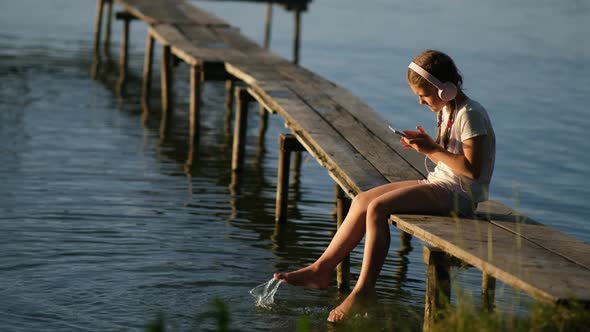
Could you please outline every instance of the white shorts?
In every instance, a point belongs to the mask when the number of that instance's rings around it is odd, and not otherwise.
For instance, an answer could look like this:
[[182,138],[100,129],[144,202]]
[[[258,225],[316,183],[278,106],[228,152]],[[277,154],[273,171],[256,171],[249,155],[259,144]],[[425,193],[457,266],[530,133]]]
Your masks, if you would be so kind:
[[428,184],[432,189],[434,193],[437,197],[444,205],[448,207],[449,215],[455,213],[460,216],[465,217],[471,217],[474,215],[477,203],[470,199],[465,195],[459,192],[452,190],[446,186],[442,183],[438,182],[431,182],[427,180],[420,180],[420,183],[424,184]]

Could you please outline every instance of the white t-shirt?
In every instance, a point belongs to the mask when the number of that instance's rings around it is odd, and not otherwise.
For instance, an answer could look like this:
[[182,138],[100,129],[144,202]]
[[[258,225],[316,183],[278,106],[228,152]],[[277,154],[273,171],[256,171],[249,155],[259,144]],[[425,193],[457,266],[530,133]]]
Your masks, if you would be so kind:
[[[483,141],[483,150],[482,167],[480,177],[476,180],[472,180],[466,177],[456,175],[450,167],[439,161],[435,169],[428,174],[428,181],[434,183],[438,183],[443,185],[449,189],[460,194],[476,203],[487,200],[488,196],[490,182],[494,168],[496,147],[495,136],[489,116],[483,106],[474,100],[468,99],[466,101],[458,105],[459,109],[452,127],[447,150],[452,153],[457,154],[463,154],[463,141],[478,136],[484,136]],[[445,107],[442,111],[443,113],[443,122],[441,127],[445,129],[449,118],[450,110]]]

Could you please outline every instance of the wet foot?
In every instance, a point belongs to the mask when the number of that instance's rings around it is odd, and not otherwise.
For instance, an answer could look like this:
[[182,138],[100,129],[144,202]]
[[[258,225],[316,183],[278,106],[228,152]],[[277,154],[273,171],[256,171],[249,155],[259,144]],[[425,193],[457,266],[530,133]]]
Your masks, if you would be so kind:
[[329,315],[327,320],[330,322],[338,322],[349,318],[359,313],[366,312],[368,308],[372,305],[376,303],[376,294],[374,290],[360,291],[355,291],[353,290],[341,304],[336,308],[331,311]]
[[330,282],[331,273],[327,273],[321,272],[316,270],[311,267],[307,267],[299,270],[287,273],[278,273],[274,274],[274,278],[281,280],[291,285],[308,287],[312,288],[323,289],[328,287]]

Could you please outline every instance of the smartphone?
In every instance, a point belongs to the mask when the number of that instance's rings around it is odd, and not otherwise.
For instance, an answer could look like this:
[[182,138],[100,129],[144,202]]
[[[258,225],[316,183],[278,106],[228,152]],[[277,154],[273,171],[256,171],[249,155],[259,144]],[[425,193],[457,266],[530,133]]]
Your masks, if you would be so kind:
[[394,133],[402,137],[409,138],[408,135],[403,132],[404,131],[397,130],[394,128],[390,126],[389,125],[389,129]]

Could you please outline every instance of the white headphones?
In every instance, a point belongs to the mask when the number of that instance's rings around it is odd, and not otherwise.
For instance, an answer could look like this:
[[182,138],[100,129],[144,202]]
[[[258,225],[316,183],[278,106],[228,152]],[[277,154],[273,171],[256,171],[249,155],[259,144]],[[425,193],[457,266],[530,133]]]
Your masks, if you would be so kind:
[[437,88],[439,97],[444,101],[449,101],[454,100],[456,96],[458,91],[456,85],[451,82],[442,82],[434,76],[415,63],[411,62],[408,67],[425,79]]

